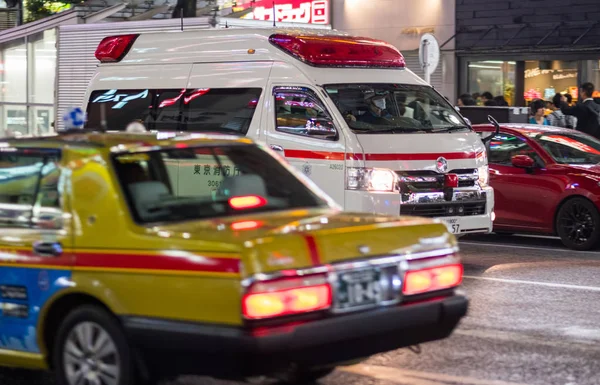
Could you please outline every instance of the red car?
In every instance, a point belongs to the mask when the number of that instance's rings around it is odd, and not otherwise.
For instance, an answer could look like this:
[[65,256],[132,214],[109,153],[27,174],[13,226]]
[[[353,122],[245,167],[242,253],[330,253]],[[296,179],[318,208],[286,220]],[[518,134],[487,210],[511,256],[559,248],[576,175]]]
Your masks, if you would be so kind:
[[490,184],[495,189],[495,213],[494,232],[499,233],[533,233],[559,236],[565,246],[578,250],[587,250],[595,248],[600,242],[600,140],[575,130],[536,125],[510,124],[500,124],[500,132],[494,136],[496,129],[491,125],[477,125],[472,127],[485,138],[494,135],[487,143],[488,152]]

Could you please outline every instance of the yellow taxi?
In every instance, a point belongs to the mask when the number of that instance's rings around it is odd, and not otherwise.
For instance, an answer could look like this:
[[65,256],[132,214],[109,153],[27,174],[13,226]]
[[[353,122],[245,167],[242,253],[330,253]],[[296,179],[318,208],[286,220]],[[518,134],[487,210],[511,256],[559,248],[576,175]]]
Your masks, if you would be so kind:
[[443,224],[429,219],[345,213],[310,181],[271,151],[246,139],[214,135],[182,135],[79,132],[38,139],[0,139],[0,366],[54,370],[59,385],[128,385],[183,374],[199,374],[225,378],[266,375],[294,381],[320,378],[338,366],[382,352],[448,337],[466,312],[469,303],[459,288],[463,272],[455,239]]

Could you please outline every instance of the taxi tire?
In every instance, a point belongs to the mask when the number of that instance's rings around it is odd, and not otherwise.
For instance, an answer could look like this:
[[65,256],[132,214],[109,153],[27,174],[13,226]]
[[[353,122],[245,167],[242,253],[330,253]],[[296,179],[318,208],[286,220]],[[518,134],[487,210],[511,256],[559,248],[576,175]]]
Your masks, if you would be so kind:
[[62,349],[68,336],[74,327],[83,322],[92,322],[97,324],[103,328],[111,337],[119,353],[121,371],[118,385],[135,385],[136,379],[135,370],[135,366],[132,353],[124,333],[118,321],[109,313],[101,307],[93,305],[83,305],[72,310],[65,318],[59,327],[57,336],[52,353],[52,359],[56,380],[56,385],[69,385],[65,373],[63,362],[63,353]]

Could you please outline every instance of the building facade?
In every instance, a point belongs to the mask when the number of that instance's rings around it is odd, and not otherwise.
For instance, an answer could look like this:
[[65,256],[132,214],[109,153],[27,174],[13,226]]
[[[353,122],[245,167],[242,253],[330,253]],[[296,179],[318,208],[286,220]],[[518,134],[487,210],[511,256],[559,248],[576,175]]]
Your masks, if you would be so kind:
[[356,35],[370,37],[387,41],[399,49],[404,55],[409,69],[413,71],[419,76],[423,77],[423,70],[419,67],[418,52],[421,36],[426,33],[431,33],[436,37],[442,49],[440,61],[436,70],[431,76],[430,82],[438,91],[451,100],[455,100],[456,86],[456,63],[454,54],[455,14],[455,0],[331,0],[332,28]]
[[[176,23],[169,23],[175,0],[164,2],[134,2],[130,4],[114,0],[90,0],[69,10],[38,21],[0,31],[0,136],[7,134],[27,134],[42,135],[50,133],[62,123],[58,121],[66,105],[79,99],[95,64],[93,54],[81,67],[74,58],[81,54],[90,55],[89,43],[99,41],[103,30],[109,35],[113,30],[105,24],[117,22],[132,22],[118,30],[151,30],[169,25],[177,29]],[[439,92],[451,99],[456,97],[456,62],[454,54],[455,0],[275,0],[236,0],[198,0],[197,19],[211,15],[215,6],[220,8],[219,15],[234,18],[261,20],[268,24],[275,18],[275,22],[291,22],[297,25],[326,25],[351,34],[385,40],[400,49],[405,56],[407,67],[418,75],[423,77],[418,58],[420,38],[425,33],[432,33],[443,47],[439,65],[431,76],[431,83]],[[79,36],[77,26],[83,24],[105,25],[91,30],[83,28]],[[73,25],[71,37],[66,39],[59,33],[70,31]],[[188,19],[187,25],[198,24],[200,20]],[[87,42],[83,49],[83,40]]]
[[600,88],[600,0],[595,0],[456,0],[456,54],[458,61],[458,91],[473,93],[491,92],[494,96],[504,95],[511,105],[523,106],[538,98],[549,100],[558,92],[569,93],[577,100],[577,88],[580,83],[590,81]]

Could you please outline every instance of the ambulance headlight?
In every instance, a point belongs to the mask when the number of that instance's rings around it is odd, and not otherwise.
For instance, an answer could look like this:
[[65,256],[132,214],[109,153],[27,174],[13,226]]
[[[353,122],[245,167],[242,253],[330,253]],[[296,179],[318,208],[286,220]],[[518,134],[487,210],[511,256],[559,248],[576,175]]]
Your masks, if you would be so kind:
[[478,180],[480,186],[483,187],[487,187],[489,183],[489,168],[487,164],[483,166],[477,168]]
[[398,179],[396,174],[393,170],[378,168],[347,168],[347,190],[358,190],[378,192],[392,192],[398,190]]

